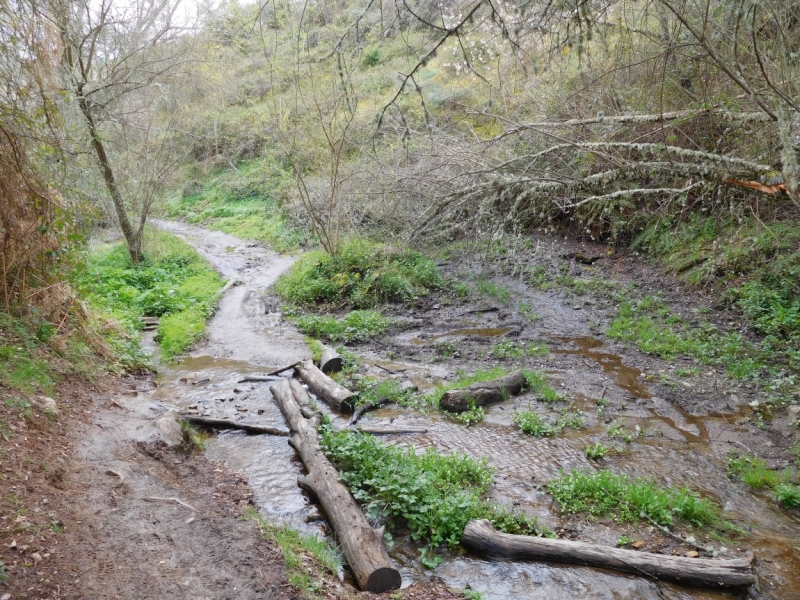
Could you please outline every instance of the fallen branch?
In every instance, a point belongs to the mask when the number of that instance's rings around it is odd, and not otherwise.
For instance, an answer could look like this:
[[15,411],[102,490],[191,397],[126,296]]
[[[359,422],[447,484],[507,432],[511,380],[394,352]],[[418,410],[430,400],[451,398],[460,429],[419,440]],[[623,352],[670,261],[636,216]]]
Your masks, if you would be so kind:
[[286,430],[264,426],[251,425],[222,419],[218,419],[188,415],[182,415],[180,416],[192,425],[201,427],[219,429],[232,429],[244,431],[251,435],[268,435],[288,437],[290,433]]
[[378,593],[399,588],[401,584],[400,572],[393,566],[384,545],[382,531],[373,529],[368,523],[361,510],[347,489],[339,480],[339,474],[323,453],[319,443],[317,431],[319,419],[307,419],[302,416],[298,402],[294,398],[297,388],[293,390],[288,381],[282,381],[271,387],[271,391],[292,433],[290,443],[297,451],[309,474],[298,479],[298,484],[315,495],[332,526],[348,563],[361,589]]
[[653,554],[571,541],[507,534],[496,531],[488,520],[474,520],[467,523],[462,540],[464,547],[486,557],[494,559],[536,559],[600,567],[646,575],[660,579],[667,579],[686,584],[702,586],[746,586],[755,583],[755,577],[751,566],[753,554],[744,559],[724,560],[702,559]]
[[349,420],[348,426],[352,426],[356,424],[366,412],[379,408],[391,402],[391,400],[387,398],[383,398],[374,403],[366,404],[356,409],[352,416],[350,422]]
[[195,512],[200,512],[196,508],[183,501],[178,498],[172,497],[168,498],[156,497],[145,497],[141,499],[148,502],[168,502],[178,504],[188,508]]
[[263,376],[247,376],[237,381],[237,383],[252,382],[268,382],[277,381],[283,379],[282,377],[269,375]]
[[302,361],[297,361],[289,365],[272,371],[266,374],[266,376],[274,376],[286,371],[293,369],[304,362]]

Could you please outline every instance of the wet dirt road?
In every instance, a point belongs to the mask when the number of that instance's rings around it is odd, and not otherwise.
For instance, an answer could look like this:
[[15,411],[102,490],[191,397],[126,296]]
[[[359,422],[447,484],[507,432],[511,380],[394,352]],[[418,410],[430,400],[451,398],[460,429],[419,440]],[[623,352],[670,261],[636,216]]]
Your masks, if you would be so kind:
[[[494,499],[535,516],[575,538],[613,546],[623,531],[645,542],[644,550],[662,548],[663,541],[652,528],[621,528],[613,524],[559,516],[540,486],[563,470],[608,468],[636,476],[653,477],[666,486],[689,486],[718,501],[730,517],[751,532],[733,543],[756,552],[762,588],[733,593],[694,589],[602,570],[542,563],[493,563],[465,555],[448,555],[434,573],[456,588],[468,586],[484,593],[485,598],[711,598],[734,597],[800,598],[800,522],[765,495],[756,495],[725,477],[724,455],[732,447],[772,444],[758,426],[757,410],[748,405],[756,392],[731,384],[710,371],[685,382],[674,376],[674,365],[613,344],[598,332],[608,317],[608,306],[579,304],[557,292],[533,291],[514,279],[502,279],[517,300],[534,307],[541,318],[532,321],[489,300],[397,309],[397,315],[411,318],[418,325],[352,349],[363,358],[367,375],[409,381],[421,389],[456,376],[456,372],[497,365],[536,368],[548,374],[550,383],[570,397],[587,422],[585,428],[552,438],[535,438],[521,433],[511,420],[515,409],[532,410],[554,417],[557,413],[526,395],[488,409],[485,421],[469,429],[440,413],[387,407],[369,414],[363,422],[376,425],[424,425],[428,434],[387,438],[390,442],[486,458],[496,469]],[[285,425],[265,383],[238,383],[242,375],[263,373],[310,355],[301,335],[280,319],[279,306],[266,290],[293,261],[227,235],[182,224],[162,222],[157,225],[181,236],[198,249],[225,277],[242,282],[228,290],[208,328],[208,338],[179,363],[161,368],[153,398],[198,414],[278,427]],[[244,475],[263,514],[306,532],[328,533],[317,509],[295,485],[301,466],[284,438],[225,433],[207,441],[207,456]],[[491,355],[497,341],[545,341],[550,351],[546,355],[498,360]],[[392,551],[407,583],[427,576],[414,546],[401,542]],[[621,450],[601,464],[586,459],[581,448],[599,441]],[[609,437],[608,424],[618,424],[633,438],[630,443]],[[441,357],[442,343],[459,350],[454,357]],[[476,305],[495,309],[475,314]],[[723,542],[708,540],[716,550]]]

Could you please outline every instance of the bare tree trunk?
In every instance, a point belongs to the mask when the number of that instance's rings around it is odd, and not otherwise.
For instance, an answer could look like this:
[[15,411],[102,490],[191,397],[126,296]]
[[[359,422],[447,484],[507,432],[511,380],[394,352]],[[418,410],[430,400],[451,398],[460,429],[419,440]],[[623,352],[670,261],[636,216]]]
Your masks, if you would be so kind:
[[91,112],[91,108],[80,88],[78,92],[80,109],[86,120],[91,140],[103,177],[106,187],[112,199],[122,233],[123,233],[131,260],[135,264],[142,260],[142,241],[141,237],[142,230],[134,231],[127,214],[123,198],[116,181],[108,156]]

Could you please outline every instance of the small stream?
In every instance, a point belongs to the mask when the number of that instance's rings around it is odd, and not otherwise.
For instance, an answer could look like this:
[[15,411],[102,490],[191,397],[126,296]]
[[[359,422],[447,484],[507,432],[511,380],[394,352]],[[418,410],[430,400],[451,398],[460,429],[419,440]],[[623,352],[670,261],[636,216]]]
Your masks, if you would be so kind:
[[[753,411],[746,404],[727,413],[694,416],[650,391],[639,368],[629,365],[600,339],[577,330],[578,335],[547,337],[553,356],[575,357],[600,367],[595,373],[548,366],[551,382],[568,384],[575,406],[587,419],[587,428],[551,438],[537,438],[523,434],[511,419],[515,410],[532,410],[553,415],[553,410],[526,394],[487,408],[485,420],[469,429],[441,413],[406,410],[389,406],[368,414],[363,421],[372,425],[425,426],[428,433],[385,437],[388,442],[422,449],[431,447],[442,453],[461,452],[475,458],[486,458],[496,470],[492,499],[515,507],[553,527],[567,527],[599,544],[615,545],[618,532],[578,517],[560,517],[541,486],[562,470],[610,468],[636,476],[654,477],[666,485],[691,487],[723,504],[727,515],[753,532],[740,542],[769,564],[769,577],[762,580],[763,596],[752,588],[749,597],[800,598],[800,524],[766,495],[753,494],[728,479],[716,445],[735,434],[739,423]],[[244,375],[263,374],[299,358],[306,352],[298,336],[256,302],[270,281],[261,279],[258,286],[240,291],[236,305],[219,311],[209,326],[209,341],[178,363],[161,366],[153,397],[184,412],[275,427],[286,427],[269,391],[270,383],[238,383]],[[416,545],[401,538],[390,552],[403,573],[404,586],[434,574],[456,588],[468,587],[482,592],[487,600],[557,598],[715,598],[748,597],[748,593],[695,589],[600,569],[534,562],[520,563],[484,561],[464,553],[443,553],[444,562],[431,573],[421,566]],[[310,534],[329,534],[318,508],[295,484],[303,466],[285,438],[225,432],[206,440],[207,456],[246,476],[260,511],[269,518]],[[370,375],[408,380],[423,390],[452,375],[453,370],[438,362],[423,362],[365,351],[362,359]],[[394,336],[394,342],[417,350],[444,340],[460,343],[467,337],[500,337],[515,328],[492,326],[458,327],[440,332],[406,330]],[[637,434],[631,443],[615,442],[622,450],[605,464],[587,460],[581,448],[602,439],[608,444],[607,424],[623,419],[625,428]],[[261,344],[248,360],[230,347],[237,330],[247,327],[248,344],[253,344],[253,331],[261,335]],[[215,246],[206,240],[205,254],[212,262],[221,245],[228,248],[236,238],[225,237]],[[608,396],[614,400],[599,414],[597,401]],[[224,347],[215,343],[215,331],[224,331]],[[176,225],[190,240],[193,227]],[[347,419],[332,415],[341,427]],[[225,261],[231,262],[230,252],[225,250]]]

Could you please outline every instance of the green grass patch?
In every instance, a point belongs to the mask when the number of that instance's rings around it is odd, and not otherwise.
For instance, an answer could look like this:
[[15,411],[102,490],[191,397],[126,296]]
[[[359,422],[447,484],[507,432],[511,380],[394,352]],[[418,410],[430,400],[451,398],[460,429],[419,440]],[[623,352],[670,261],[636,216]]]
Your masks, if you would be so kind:
[[731,528],[722,518],[719,506],[688,488],[663,488],[651,480],[635,478],[605,470],[593,473],[574,471],[564,474],[548,483],[546,488],[558,503],[563,513],[582,513],[597,517],[606,516],[622,522],[635,522],[641,520],[649,520],[663,526],[670,526],[676,521],[700,527]]
[[85,265],[76,271],[73,277],[74,282],[93,307],[123,324],[130,334],[141,330],[141,316],[161,317],[156,338],[161,347],[163,357],[168,360],[178,355],[203,334],[206,320],[214,310],[218,293],[224,282],[208,263],[192,248],[175,236],[151,228],[146,235],[145,259],[141,264],[132,265],[124,243],[109,244],[93,248],[88,252]]
[[417,252],[410,250],[399,250],[392,247],[363,240],[351,239],[342,245],[340,252],[335,257],[321,251],[314,251],[307,253],[293,265],[291,269],[276,282],[275,289],[284,301],[302,306],[325,304],[358,308],[371,308],[379,304],[389,302],[403,302],[426,295],[432,290],[441,287],[444,282],[434,262]]
[[565,399],[565,395],[555,391],[548,383],[546,375],[543,373],[529,369],[524,369],[523,373],[526,379],[527,389],[545,402],[550,404],[561,401]]
[[266,158],[241,163],[235,169],[224,169],[201,181],[190,182],[185,188],[168,199],[166,211],[168,217],[184,219],[188,222],[223,231],[241,238],[264,242],[279,252],[293,251],[308,240],[307,234],[291,226],[281,205],[281,199],[286,189],[294,186],[294,178],[286,171]]
[[601,460],[606,457],[610,450],[607,446],[599,442],[582,447],[583,451],[586,457],[592,460]]
[[327,575],[337,576],[343,564],[343,559],[339,551],[333,547],[324,539],[302,534],[286,526],[271,524],[259,514],[254,507],[249,507],[243,518],[254,520],[260,531],[262,537],[275,543],[283,555],[288,582],[307,600],[319,598],[321,576]]
[[392,322],[375,310],[356,310],[348,313],[342,317],[330,315],[302,314],[293,317],[292,313],[286,310],[287,317],[304,334],[337,343],[349,343],[361,341],[373,336],[386,332]]
[[15,318],[6,313],[0,313],[0,383],[8,387],[26,393],[38,392],[48,395],[52,394],[57,376],[48,359],[52,353],[47,347],[51,336],[42,336],[40,332],[56,328],[47,322],[28,321]]
[[483,279],[479,279],[477,282],[477,289],[479,293],[485,296],[493,297],[500,301],[504,306],[510,306],[511,294],[510,290],[507,286]]
[[795,474],[790,468],[780,472],[770,469],[764,460],[750,454],[741,454],[735,451],[730,451],[727,457],[726,463],[728,476],[737,479],[752,489],[761,490],[770,490],[774,493],[775,497],[784,507],[789,508],[800,506],[800,486],[792,484]]
[[692,326],[679,317],[670,313],[659,299],[649,296],[636,303],[622,302],[617,316],[611,324],[607,333],[610,337],[635,343],[640,350],[669,360],[679,356],[693,357],[704,364],[723,366],[731,377],[743,379],[759,379],[763,372],[771,370],[774,355],[764,346],[752,343],[738,332],[721,332],[708,323]]
[[485,498],[492,480],[493,471],[484,460],[474,460],[460,454],[441,455],[430,449],[419,455],[414,447],[402,448],[381,442],[371,436],[353,432],[336,432],[328,425],[321,428],[323,449],[340,471],[341,478],[364,508],[367,515],[372,518],[382,517],[389,520],[402,519],[407,526],[413,539],[437,546],[444,544],[454,546],[459,543],[466,523],[472,519],[487,518],[502,531],[535,535],[549,532],[534,520],[488,504]]
[[492,350],[492,355],[499,360],[512,359],[518,359],[524,357],[533,357],[546,355],[548,352],[547,344],[543,342],[517,341],[505,340],[495,344]]

